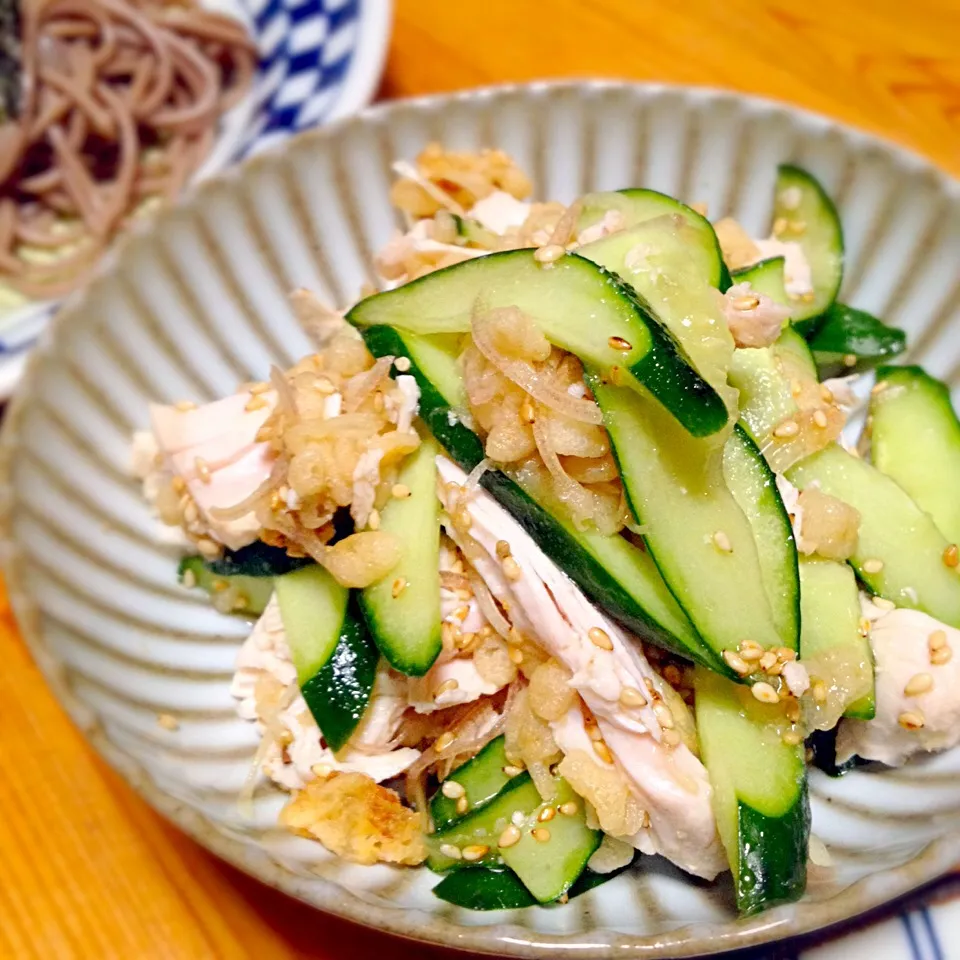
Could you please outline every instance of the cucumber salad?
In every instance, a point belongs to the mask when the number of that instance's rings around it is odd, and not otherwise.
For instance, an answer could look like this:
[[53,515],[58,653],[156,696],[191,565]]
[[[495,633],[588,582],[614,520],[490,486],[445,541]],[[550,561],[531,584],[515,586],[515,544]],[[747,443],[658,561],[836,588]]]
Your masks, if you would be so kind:
[[432,144],[412,163],[398,162],[391,199],[407,222],[375,259],[382,285],[341,313],[303,289],[291,294],[290,309],[316,342],[317,352],[214,403],[152,406],[149,430],[134,437],[135,468],[168,538],[183,543],[182,585],[207,591],[217,610],[256,620],[239,653],[232,688],[242,715],[262,737],[245,793],[265,778],[290,794],[280,822],[349,861],[425,867],[437,873],[436,896],[481,911],[561,903],[656,854],[708,882],[729,869],[737,910],[748,915],[802,896],[812,847],[807,775],[814,764],[833,775],[867,761],[893,765],[960,742],[960,559],[959,424],[945,386],[917,367],[889,364],[905,347],[903,332],[839,301],[844,255],[841,223],[831,200],[810,173],[788,165],[779,169],[768,238],[646,188],[587,194],[569,205],[531,201],[532,183],[504,152],[455,153]]

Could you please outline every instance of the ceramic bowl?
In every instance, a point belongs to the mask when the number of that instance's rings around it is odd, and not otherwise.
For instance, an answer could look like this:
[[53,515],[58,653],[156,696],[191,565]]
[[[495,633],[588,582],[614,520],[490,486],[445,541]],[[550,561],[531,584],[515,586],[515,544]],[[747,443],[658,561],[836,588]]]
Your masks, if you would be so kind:
[[[215,146],[192,180],[197,183],[248,156],[270,148],[299,131],[353,114],[371,102],[382,72],[390,32],[392,0],[201,0],[204,6],[229,14],[246,24],[259,52],[259,65],[248,93],[222,120]],[[38,302],[0,314],[0,401],[8,399],[18,383],[28,355],[58,306],[58,302]]]
[[[734,918],[729,877],[705,885],[654,858],[565,907],[475,914],[441,903],[430,894],[436,878],[427,871],[350,865],[275,826],[283,797],[264,786],[249,809],[237,804],[257,739],[253,727],[236,718],[228,686],[237,646],[249,627],[219,614],[176,584],[174,551],[163,543],[128,471],[130,434],[146,423],[147,401],[210,400],[266,374],[270,363],[289,364],[310,348],[284,300],[291,287],[310,287],[331,303],[348,304],[373,277],[372,256],[398,223],[388,204],[391,159],[412,157],[431,139],[462,149],[494,144],[508,150],[534,176],[540,197],[569,201],[582,191],[644,185],[708,205],[713,217],[734,213],[755,234],[768,225],[776,164],[789,159],[813,170],[839,204],[848,242],[844,299],[907,329],[913,358],[956,387],[960,382],[960,294],[955,266],[960,240],[960,187],[921,159],[826,119],[778,104],[718,92],[597,82],[500,88],[382,106],[298,138],[201,186],[189,203],[159,216],[150,232],[130,238],[111,269],[58,317],[35,356],[5,425],[0,452],[0,520],[5,574],[23,633],[61,701],[95,746],[147,800],[204,845],[251,874],[328,912],[411,938],[504,956],[610,957],[686,956],[763,943],[844,920],[918,886],[960,861],[960,750],[929,758],[902,770],[857,771],[837,781],[812,772],[813,832],[828,846],[832,867],[814,867],[805,900],[743,921]],[[161,713],[177,718],[176,730],[157,724]]]

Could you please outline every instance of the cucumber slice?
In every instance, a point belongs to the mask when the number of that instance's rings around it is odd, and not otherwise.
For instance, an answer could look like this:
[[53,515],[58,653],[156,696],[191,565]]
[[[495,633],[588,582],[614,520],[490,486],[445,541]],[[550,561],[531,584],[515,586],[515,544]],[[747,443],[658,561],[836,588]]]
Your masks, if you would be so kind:
[[407,675],[421,676],[428,671],[442,649],[441,628],[439,556],[440,552],[440,507],[436,484],[436,456],[440,450],[432,437],[425,437],[416,452],[403,463],[396,482],[409,488],[410,496],[404,499],[391,499],[380,512],[381,520],[380,529],[393,534],[402,546],[401,558],[387,577],[360,592],[360,603],[368,627],[381,653],[394,668]]
[[605,384],[594,372],[588,371],[587,380],[601,407],[627,497],[636,518],[644,526],[646,544],[664,578],[709,650],[714,653],[715,668],[730,676],[735,676],[721,659],[723,651],[736,650],[745,638],[767,647],[786,645],[779,635],[766,592],[752,528],[724,481],[721,452],[679,430],[659,406],[631,391]]
[[581,198],[582,207],[577,229],[577,234],[601,221],[607,212],[616,211],[623,217],[624,228],[628,229],[654,219],[666,216],[680,216],[690,228],[690,252],[695,257],[700,273],[713,286],[725,291],[730,285],[730,276],[723,259],[718,239],[710,222],[695,210],[668,195],[646,188],[629,188],[623,190],[588,194]]
[[[514,872],[507,868],[481,868],[455,871],[443,879],[432,891],[438,898],[454,905],[477,911],[486,911],[502,909],[520,909],[538,905],[537,901]],[[571,900],[614,879],[629,867],[625,867],[606,873],[597,873],[587,868],[567,892],[567,898]]]
[[793,302],[786,291],[784,273],[785,261],[784,257],[775,257],[762,260],[750,266],[732,272],[731,276],[732,284],[749,282],[753,290],[770,298],[775,302],[789,308],[793,308]]
[[349,591],[340,585],[321,566],[313,565],[277,578],[275,582],[281,617],[303,697],[330,748],[336,752],[344,746],[363,717],[374,684],[379,656],[355,605],[350,602]]
[[445,829],[439,830],[427,838],[428,864],[432,870],[439,872],[472,865],[460,859],[453,858],[444,854],[444,848],[450,846],[461,850],[469,845],[488,847],[487,853],[474,863],[496,866],[503,863],[497,843],[505,828],[511,824],[514,813],[518,811],[525,817],[533,810],[537,809],[543,800],[528,773],[523,772],[512,780],[491,800],[468,816],[460,819]]
[[[587,596],[638,635],[686,657],[716,665],[715,656],[705,648],[661,576],[649,554],[622,536],[606,536],[594,530],[579,530],[566,518],[562,505],[551,503],[533,474],[516,475],[516,480],[495,469],[484,473],[480,484],[508,509],[541,548],[555,562],[583,589]],[[431,336],[420,336],[381,326],[367,328],[363,333],[367,346],[375,356],[407,356],[411,362],[410,371],[420,387],[420,416],[453,460],[469,473],[484,457],[482,441],[459,420],[457,412],[465,407],[454,346]]]
[[827,688],[827,702],[816,708],[831,728],[835,725],[839,714],[856,719],[869,720],[875,716],[874,669],[869,640],[859,632],[860,604],[856,580],[850,567],[846,564],[824,559],[802,557],[799,566],[801,589],[801,630],[800,656],[811,677],[823,680]]
[[[694,367],[723,400],[730,412],[736,414],[737,392],[726,382],[735,346],[715,290],[704,275],[701,257],[703,238],[684,218],[676,216],[661,216],[628,230],[618,232],[579,248],[579,254],[612,271],[633,286],[643,300],[650,305],[693,363]],[[727,437],[724,432],[717,435],[721,442]]]
[[214,572],[200,556],[182,558],[178,568],[178,576],[184,586],[200,588],[212,596],[217,609],[246,616],[258,616],[262,614],[274,591],[273,580],[269,578],[241,575],[221,575]]
[[[494,866],[505,864],[513,870],[538,902],[549,902],[562,896],[578,878],[602,839],[600,832],[586,827],[583,803],[564,780],[557,778],[555,795],[549,803],[544,802],[528,774],[522,773],[511,781],[494,799],[448,829],[435,833],[428,838],[429,866],[438,871],[475,864]],[[576,803],[577,811],[571,815],[557,813],[549,822],[543,823],[538,818],[546,807],[556,807],[569,802]],[[470,861],[451,858],[444,851],[449,845],[463,850],[473,847],[480,856]],[[512,824],[519,829],[521,836],[513,845],[502,848],[497,844],[505,829]],[[545,834],[532,835],[534,830],[547,830]]]
[[810,266],[813,291],[812,298],[794,298],[792,310],[793,324],[805,333],[819,326],[819,318],[833,303],[839,291],[843,274],[844,248],[842,228],[836,208],[817,180],[810,173],[794,166],[784,165],[779,167],[775,190],[773,234],[780,240],[798,242]]
[[823,492],[839,498],[856,508],[861,516],[858,547],[850,561],[860,578],[873,592],[902,607],[918,609],[951,626],[960,627],[960,572],[944,564],[944,552],[950,544],[930,518],[899,485],[874,467],[835,444],[794,465],[787,473],[787,478],[801,490],[815,481]]
[[816,370],[812,355],[802,337],[791,328],[786,328],[773,346],[762,348],[743,348],[735,351],[729,375],[730,383],[739,390],[740,423],[754,442],[771,456],[773,467],[777,466],[775,453],[783,449],[786,455],[791,454],[786,445],[773,440],[772,431],[782,421],[797,414],[799,408],[792,391],[792,380],[816,380]]
[[532,250],[515,250],[490,254],[442,269],[392,290],[364,299],[349,312],[346,318],[361,329],[385,324],[418,334],[469,333],[472,312],[478,302],[492,308],[515,305],[533,318],[550,341],[608,373],[615,366],[627,385],[643,384],[692,434],[703,437],[722,429],[729,417],[722,400],[692,367],[678,343],[629,286],[583,257],[568,253],[550,265],[539,265]]
[[776,629],[784,646],[797,650],[800,637],[800,615],[801,593],[797,552],[790,519],[777,489],[775,477],[759,450],[739,424],[725,446],[723,457],[723,474],[729,489],[751,526],[760,562],[761,575]]
[[451,773],[444,782],[453,782],[463,787],[468,810],[463,813],[457,811],[457,800],[444,795],[441,788],[431,800],[431,815],[436,829],[443,831],[494,799],[514,778],[504,771],[510,764],[505,751],[505,737],[501,736],[491,741],[476,755]]
[[486,249],[495,249],[500,239],[498,235],[487,229],[478,221],[472,218],[453,215],[453,219],[456,226],[457,235],[465,243],[475,243]]
[[[810,349],[814,352],[819,369],[826,377],[870,368],[901,354],[906,348],[906,333],[902,330],[891,327],[872,315],[840,303],[834,303],[824,313],[817,331],[808,339]],[[851,356],[856,362],[851,366],[848,362]]]
[[781,706],[761,704],[745,689],[699,667],[695,672],[695,709],[701,756],[706,766],[714,791],[713,802],[719,831],[733,874],[738,909],[742,915],[754,914],[779,903],[796,901],[805,891],[810,818],[803,744],[787,745],[782,738],[787,725]]
[[960,543],[960,502],[956,493],[960,485],[960,426],[946,385],[930,376],[917,366],[903,367],[881,367],[877,373],[877,386],[871,396],[870,413],[872,418],[871,455],[875,466],[898,483],[933,520],[947,539],[955,544]]
[[219,576],[243,576],[265,578],[279,576],[314,563],[310,557],[291,557],[284,548],[271,546],[261,541],[257,541],[236,551],[225,550],[221,557],[207,562],[209,569]]
[[[551,902],[565,894],[581,875],[588,861],[600,844],[602,837],[601,831],[587,828],[583,802],[564,780],[557,778],[555,797],[548,803],[544,801],[528,812],[524,824],[518,824],[521,835],[519,842],[501,850],[502,861],[515,872],[534,897],[541,903]],[[546,823],[540,822],[540,815],[548,807],[558,811],[554,817]],[[567,804],[576,804],[576,812],[570,815],[559,812],[559,807]]]

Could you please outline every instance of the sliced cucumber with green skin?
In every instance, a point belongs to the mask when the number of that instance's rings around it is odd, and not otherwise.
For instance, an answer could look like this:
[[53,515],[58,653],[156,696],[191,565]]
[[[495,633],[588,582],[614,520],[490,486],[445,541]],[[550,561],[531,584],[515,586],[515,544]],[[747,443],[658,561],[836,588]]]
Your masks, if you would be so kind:
[[[438,898],[454,905],[477,911],[487,911],[503,909],[521,909],[539,905],[537,901],[514,872],[506,867],[498,868],[479,867],[474,869],[455,871],[443,879],[432,891]],[[567,892],[567,897],[571,900],[614,879],[629,867],[625,867],[606,873],[597,873],[587,868]]]
[[328,746],[336,752],[342,749],[360,722],[368,704],[376,676],[379,655],[366,629],[359,611],[348,590],[338,584],[325,569],[315,564],[277,578],[275,584],[282,622],[304,700],[314,717]]
[[499,240],[499,236],[486,228],[478,221],[472,218],[453,215],[453,219],[456,226],[457,236],[461,238],[464,243],[475,243],[486,249],[495,249]]
[[[704,237],[681,216],[661,216],[629,229],[612,234],[579,248],[580,255],[615,273],[634,288],[679,343],[699,374],[714,388],[732,414],[736,414],[737,394],[726,382],[734,350],[734,342],[715,290],[704,274],[702,259]],[[719,440],[725,439],[725,433],[719,433]]]
[[709,221],[690,207],[668,195],[646,188],[629,188],[624,190],[588,194],[581,198],[581,212],[577,227],[577,234],[601,221],[606,213],[616,210],[623,219],[623,227],[627,229],[659,217],[675,215],[681,217],[692,229],[691,251],[708,283],[724,292],[730,285],[730,275],[725,265],[717,236]]
[[820,184],[810,173],[795,166],[785,165],[779,167],[775,190],[773,233],[778,240],[798,242],[810,267],[813,293],[811,298],[793,298],[792,315],[793,323],[803,332],[819,326],[819,318],[836,299],[843,276],[844,246],[841,222],[835,206]]
[[233,576],[240,575],[250,577],[272,578],[315,563],[310,557],[291,557],[285,549],[268,545],[259,540],[236,551],[227,550],[218,558],[207,562],[209,569],[220,576]]
[[960,499],[957,492],[960,487],[960,425],[945,384],[928,375],[918,366],[878,368],[876,386],[870,400],[872,461],[877,468],[897,482],[934,521],[946,538],[954,544],[960,543]]
[[732,285],[748,282],[753,290],[768,297],[778,304],[792,309],[793,303],[786,292],[784,272],[785,262],[784,257],[775,257],[762,260],[750,266],[731,272]]
[[404,499],[392,498],[380,511],[380,529],[395,536],[401,548],[401,558],[386,578],[363,589],[360,593],[360,602],[367,625],[380,652],[397,671],[412,676],[421,676],[429,670],[442,649],[441,626],[439,555],[440,551],[440,503],[437,496],[436,461],[439,448],[432,437],[424,437],[417,451],[404,461],[397,478],[411,493]]
[[850,561],[860,578],[872,592],[902,607],[918,609],[951,626],[960,627],[960,572],[944,564],[944,552],[950,544],[933,521],[898,484],[875,467],[834,444],[800,462],[787,472],[786,477],[801,490],[815,482],[824,493],[840,498],[857,509],[861,517],[858,547]]
[[509,775],[505,770],[511,766],[505,752],[505,737],[501,736],[494,739],[472,758],[452,772],[443,783],[452,782],[462,787],[465,792],[460,796],[466,799],[466,810],[462,813],[457,811],[458,800],[446,797],[440,788],[431,800],[430,809],[435,828],[440,831],[447,829],[495,798],[518,774]]
[[775,905],[797,900],[805,892],[810,815],[803,744],[788,745],[782,739],[786,724],[781,706],[761,704],[746,689],[698,667],[695,673],[695,708],[700,751],[714,789],[713,802],[719,832],[733,875],[738,911],[749,916]]
[[722,453],[680,430],[658,405],[632,391],[606,384],[597,374],[588,370],[586,379],[601,407],[626,495],[635,517],[644,527],[646,544],[664,578],[707,647],[723,665],[717,668],[730,676],[736,676],[720,659],[724,650],[736,651],[743,640],[750,639],[764,647],[791,646],[780,637],[767,595],[752,527],[725,482],[722,467]]
[[[600,843],[601,833],[586,826],[583,803],[564,780],[557,778],[555,795],[549,802],[544,802],[528,774],[524,773],[516,777],[491,801],[448,829],[435,833],[428,838],[429,866],[438,871],[475,864],[486,866],[505,865],[512,869],[538,902],[549,902],[562,896],[575,882]],[[486,849],[486,853],[471,861],[448,857],[443,851],[448,845],[462,850],[472,847]],[[557,812],[546,826],[537,818],[547,806],[555,808],[572,801],[578,809],[571,816]],[[510,824],[520,831],[520,839],[502,849],[497,842]],[[547,840],[534,838],[532,830],[547,829]]]
[[801,633],[800,656],[810,675],[824,681],[831,697],[842,696],[846,705],[843,716],[869,721],[875,715],[874,670],[869,640],[859,632],[861,609],[855,575],[847,564],[825,559],[802,557],[800,563],[802,629]]
[[[881,320],[868,313],[840,303],[834,303],[826,310],[816,331],[808,340],[810,348],[814,353],[819,369],[824,376],[831,376],[869,368],[900,355],[906,348],[906,335],[904,331],[887,325]],[[855,361],[852,366],[847,362],[851,356]]]
[[723,474],[729,489],[751,526],[759,558],[761,574],[776,628],[783,645],[797,650],[800,636],[800,602],[801,593],[797,553],[791,522],[778,491],[775,477],[759,450],[743,428],[738,425],[725,446],[723,458]]
[[358,328],[387,325],[417,334],[450,334],[470,332],[473,309],[515,306],[531,317],[551,342],[608,373],[615,366],[626,384],[644,385],[693,435],[707,436],[723,428],[729,418],[725,405],[714,389],[695,370],[677,342],[630,287],[586,258],[568,253],[552,264],[540,265],[531,249],[495,253],[444,268],[397,288],[362,300],[346,316]]
[[192,556],[181,559],[178,569],[179,580],[186,586],[202,589],[214,598],[219,609],[247,616],[258,616],[262,614],[274,591],[272,579],[238,574],[226,576],[213,572],[201,556]]
[[792,392],[792,380],[800,378],[816,380],[816,370],[812,355],[802,337],[788,326],[772,347],[736,349],[732,360],[729,377],[731,384],[739,390],[740,423],[754,442],[764,450],[771,441],[771,434],[775,426],[798,412],[798,406]]
[[[550,502],[532,475],[519,475],[516,481],[499,470],[488,470],[481,478],[481,485],[505,506],[541,548],[556,563],[582,588],[588,597],[638,635],[684,656],[723,669],[713,652],[705,648],[661,576],[649,554],[620,535],[606,536],[594,530],[578,530],[565,515],[562,506]],[[375,356],[404,356],[411,360],[410,372],[420,387],[420,416],[449,455],[463,470],[470,471],[484,458],[483,442],[459,419],[466,403],[453,345],[437,342],[435,337],[419,336],[380,326],[363,330],[364,341]]]

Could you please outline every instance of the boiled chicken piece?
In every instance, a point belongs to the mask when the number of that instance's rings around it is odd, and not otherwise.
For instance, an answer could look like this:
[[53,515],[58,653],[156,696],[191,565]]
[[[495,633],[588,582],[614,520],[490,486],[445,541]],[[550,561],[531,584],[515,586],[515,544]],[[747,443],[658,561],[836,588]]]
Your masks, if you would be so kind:
[[467,216],[477,221],[485,228],[499,235],[505,234],[509,228],[520,228],[527,219],[532,208],[532,203],[518,200],[505,191],[495,190],[487,196],[481,199],[467,212]]
[[591,711],[618,768],[624,773],[648,814],[651,824],[630,840],[641,850],[663,854],[684,870],[711,879],[726,867],[711,805],[712,790],[705,768],[686,746],[677,740],[667,705],[655,701],[650,691],[662,682],[641,653],[638,643],[592,606],[579,589],[539,549],[516,521],[483,488],[464,489],[466,474],[442,455],[437,460],[444,504],[450,515],[470,514],[469,534],[447,521],[447,532],[456,540],[495,597],[501,602],[515,628],[537,641],[572,673],[571,683]]
[[953,653],[960,650],[960,630],[948,626],[917,610],[889,607],[886,602],[876,603],[862,598],[863,615],[871,621],[870,641],[875,661],[876,716],[870,721],[844,720],[839,727],[837,741],[837,759],[842,762],[855,755],[892,766],[900,766],[917,753],[948,749],[960,742],[960,659]]
[[268,444],[256,442],[256,436],[273,409],[276,397],[271,391],[255,397],[247,390],[220,400],[197,407],[150,405],[150,415],[152,430],[162,462],[162,469],[184,481],[186,490],[196,507],[198,516],[191,524],[191,531],[206,536],[231,549],[238,549],[256,540],[261,526],[252,511],[235,519],[225,519],[217,515],[217,510],[235,506],[251,494],[269,478],[274,456]]
[[[317,724],[296,687],[296,671],[291,659],[277,600],[273,596],[240,650],[230,692],[239,700],[238,714],[246,720],[261,720],[266,737],[274,734],[263,758],[262,769],[273,780],[287,789],[300,789],[318,776],[318,770],[362,773],[379,782],[398,776],[419,758],[419,751],[411,748],[394,748],[392,744],[407,706],[406,678],[382,666],[363,720],[339,756],[325,746]],[[285,693],[274,713],[264,701],[264,686],[282,689]],[[277,731],[283,732],[288,741],[285,750],[275,737]],[[271,678],[277,683],[261,685],[263,678]]]

